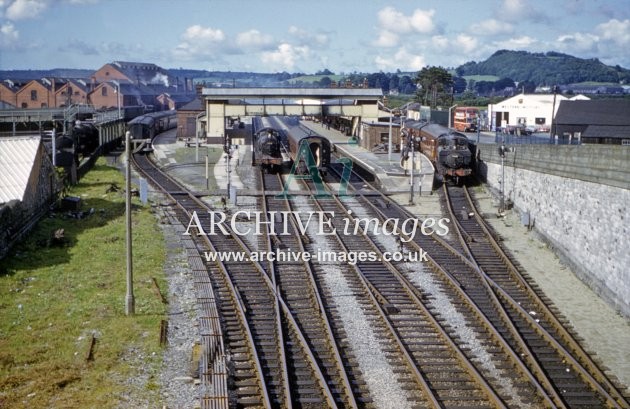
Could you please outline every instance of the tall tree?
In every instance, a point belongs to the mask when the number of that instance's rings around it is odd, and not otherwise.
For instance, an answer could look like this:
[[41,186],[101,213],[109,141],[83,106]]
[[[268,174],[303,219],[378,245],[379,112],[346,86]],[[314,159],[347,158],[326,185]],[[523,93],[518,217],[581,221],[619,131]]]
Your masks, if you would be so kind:
[[440,104],[448,103],[452,96],[453,77],[445,68],[432,66],[423,68],[417,75],[415,81],[420,86],[417,94],[417,98],[422,104],[427,105],[434,109]]

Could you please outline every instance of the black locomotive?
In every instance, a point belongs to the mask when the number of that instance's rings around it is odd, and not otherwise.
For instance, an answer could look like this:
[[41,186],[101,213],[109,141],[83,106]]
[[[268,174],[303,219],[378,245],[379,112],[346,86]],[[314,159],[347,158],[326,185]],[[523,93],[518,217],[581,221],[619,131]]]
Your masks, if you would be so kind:
[[252,121],[252,129],[253,133],[252,138],[253,143],[252,162],[252,166],[259,166],[270,171],[276,171],[281,168],[286,156],[282,154],[286,151],[286,136],[283,130],[271,123],[269,117],[255,117]]
[[430,159],[435,168],[436,178],[440,181],[447,179],[452,179],[457,183],[462,178],[469,177],[472,173],[472,163],[473,157],[468,139],[465,135],[438,124],[411,121],[405,123],[405,128],[403,132],[416,151],[420,151]]
[[253,120],[254,137],[253,142],[253,154],[252,165],[276,169],[287,162],[294,165],[296,171],[301,174],[309,174],[311,166],[315,166],[319,172],[325,172],[331,162],[331,142],[326,138],[316,134],[311,130],[300,125],[297,117],[258,117]]

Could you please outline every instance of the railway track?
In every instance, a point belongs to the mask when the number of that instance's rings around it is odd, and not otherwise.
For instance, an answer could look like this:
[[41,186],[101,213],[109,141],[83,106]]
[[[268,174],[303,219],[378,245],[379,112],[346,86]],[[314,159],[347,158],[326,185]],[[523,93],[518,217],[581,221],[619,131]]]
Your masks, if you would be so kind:
[[[442,280],[458,290],[460,298],[468,298],[477,309],[479,318],[486,321],[486,327],[494,332],[496,328],[498,341],[505,353],[520,360],[516,365],[544,399],[546,407],[628,407],[627,402],[619,391],[620,387],[607,380],[605,376],[581,349],[576,341],[567,341],[578,358],[567,351],[561,352],[560,361],[554,360],[553,353],[561,349],[552,338],[545,338],[546,328],[540,317],[531,317],[536,313],[531,304],[525,304],[522,294],[517,294],[521,287],[526,288],[523,278],[517,281],[518,285],[507,286],[514,291],[510,294],[500,288],[494,283],[488,283],[478,278],[483,270],[469,260],[470,254],[463,256],[461,248],[457,250],[440,238],[434,235],[417,235],[412,242],[416,248],[423,248],[443,271]],[[357,195],[367,208],[372,208],[382,218],[391,217],[400,219],[411,215],[384,197],[377,198]],[[354,176],[350,181],[356,192],[365,192],[370,186],[360,177]],[[463,233],[462,244],[477,242],[478,232]],[[478,251],[490,271],[490,266],[497,266],[497,261],[487,257],[486,253]],[[557,326],[562,338],[571,339],[570,335],[557,320],[550,319]],[[467,212],[460,212],[457,216],[467,220]],[[502,254],[498,263],[503,264],[508,256]],[[538,310],[545,310],[544,302],[539,301]],[[587,363],[582,367],[577,363],[578,359]],[[413,277],[407,275],[412,282]],[[497,297],[494,292],[501,293]],[[536,337],[542,335],[542,339]]]
[[483,280],[489,286],[503,306],[520,333],[524,334],[528,347],[526,353],[535,358],[547,375],[561,403],[569,407],[613,407],[626,408],[630,407],[627,397],[623,396],[621,386],[611,381],[592,358],[584,350],[576,339],[576,335],[566,328],[548,299],[538,290],[534,288],[524,276],[521,269],[501,246],[493,231],[481,216],[474,201],[466,187],[459,188],[444,186],[444,192],[450,213],[455,223],[460,245],[478,271],[477,280]]
[[[237,406],[270,407],[383,407],[370,376],[356,334],[348,334],[351,319],[342,303],[354,302],[372,326],[364,335],[378,345],[393,373],[391,388],[398,388],[408,407],[511,407],[518,408],[629,407],[626,399],[584,351],[546,305],[546,299],[536,291],[504,252],[474,208],[474,201],[464,193],[453,200],[455,209],[450,216],[461,240],[451,244],[436,234],[415,234],[405,242],[377,233],[331,235],[323,240],[315,231],[305,230],[297,215],[288,221],[262,219],[267,231],[257,241],[256,250],[277,254],[285,250],[313,254],[323,247],[340,255],[370,251],[377,255],[379,260],[363,260],[345,265],[288,261],[217,261],[202,263],[205,271],[195,270],[199,289],[218,304],[223,343],[214,335],[203,342],[208,358],[202,360],[205,383],[214,388],[221,370],[227,385],[217,395],[202,397],[202,408]],[[345,231],[347,221],[368,218],[405,220],[414,217],[355,175],[349,182],[353,194],[328,201],[309,194],[279,200],[277,193],[284,190],[281,177],[261,173],[262,196],[259,208],[267,218],[269,212],[333,212],[346,217],[331,217],[326,221],[338,231]],[[135,156],[136,166],[177,203],[177,218],[186,226],[195,212],[202,227],[211,224],[208,206],[186,191],[180,184],[156,168],[146,156]],[[223,235],[194,237],[196,251],[216,254],[254,251],[232,229]],[[427,251],[427,263],[385,259],[384,255],[395,247],[404,254]],[[331,282],[333,275],[348,289],[344,301]],[[271,227],[277,232],[289,226],[288,235],[268,234]],[[330,174],[327,179],[336,189],[339,179]],[[216,364],[229,355],[227,369]]]
[[[266,407],[335,407],[335,400],[327,383],[316,362],[309,346],[293,315],[260,264],[252,261],[215,261],[206,263],[206,273],[215,289],[217,306],[223,319],[222,326],[225,338],[225,350],[221,354],[230,357],[230,393],[234,395],[229,401],[229,406]],[[137,168],[175,202],[177,217],[184,226],[189,224],[193,214],[197,215],[200,226],[209,226],[211,214],[207,205],[189,193],[174,180],[157,168],[146,156],[136,155],[133,160]],[[226,234],[197,236],[196,231],[191,235],[197,242],[198,249],[211,254],[249,252],[246,246],[232,230]],[[201,396],[202,408],[226,407],[228,392],[223,390],[219,396]],[[213,371],[212,361],[218,357],[217,350],[208,352],[207,368],[201,368],[204,373]]]

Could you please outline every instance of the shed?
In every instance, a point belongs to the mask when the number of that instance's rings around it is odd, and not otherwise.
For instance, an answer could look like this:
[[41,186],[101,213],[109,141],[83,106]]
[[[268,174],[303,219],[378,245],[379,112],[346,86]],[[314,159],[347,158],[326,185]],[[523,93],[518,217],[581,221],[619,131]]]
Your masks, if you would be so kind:
[[58,191],[58,182],[50,159],[39,136],[30,136],[28,137],[12,137],[0,138],[0,258],[5,255],[11,243],[29,226],[31,221],[41,215],[47,209],[49,204]]
[[[359,137],[361,147],[375,153],[388,153],[390,122],[381,122],[362,122],[361,124],[360,139]],[[393,152],[400,152],[400,124],[395,122],[391,124]]]
[[576,140],[580,140],[584,143],[630,145],[630,100],[622,99],[605,99],[601,100],[561,101],[555,120],[555,133],[560,136],[567,137]]
[[[177,139],[183,139],[196,137],[197,128],[202,132],[205,127],[197,127],[197,121],[200,116],[205,113],[204,107],[200,98],[196,98],[177,110],[177,122],[178,126],[177,135]],[[206,137],[203,135],[199,135],[201,138]]]
[[50,199],[54,182],[54,173],[51,161],[46,152],[39,136],[23,137],[14,137],[0,138],[0,205],[15,200],[23,202],[29,207],[34,207]]

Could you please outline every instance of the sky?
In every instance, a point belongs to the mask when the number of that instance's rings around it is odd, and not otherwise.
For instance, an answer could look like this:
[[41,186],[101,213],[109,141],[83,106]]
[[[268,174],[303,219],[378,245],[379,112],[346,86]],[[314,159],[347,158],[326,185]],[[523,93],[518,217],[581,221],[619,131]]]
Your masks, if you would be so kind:
[[203,69],[212,71],[299,72],[310,74],[327,68],[335,73],[417,71],[426,66],[456,67],[468,61],[483,61],[499,49],[539,52],[557,51],[583,58],[596,58],[606,64],[630,68],[630,0],[309,0],[0,0],[0,70],[68,68],[96,69],[112,61],[132,61],[153,63],[165,68]]

